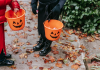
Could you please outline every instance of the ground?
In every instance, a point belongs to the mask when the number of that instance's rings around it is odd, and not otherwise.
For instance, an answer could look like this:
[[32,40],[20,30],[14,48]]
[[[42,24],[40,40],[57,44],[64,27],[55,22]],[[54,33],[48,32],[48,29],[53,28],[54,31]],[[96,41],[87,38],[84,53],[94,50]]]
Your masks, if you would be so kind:
[[[31,10],[30,1],[32,0],[18,0],[21,5],[21,8],[24,8],[26,12],[25,16],[25,25],[24,29],[17,31],[13,31],[5,22],[5,44],[7,49],[7,53],[13,54],[11,60],[14,60],[15,61],[15,65],[11,67],[7,67],[7,66],[0,67],[0,70],[13,70],[13,68],[15,68],[14,70],[51,70],[75,70],[75,67],[78,70],[85,70],[85,68],[84,64],[83,59],[85,56],[85,52],[80,52],[79,51],[85,48],[89,53],[88,55],[96,54],[99,53],[100,47],[100,41],[98,40],[91,40],[94,42],[87,42],[87,37],[83,38],[84,39],[80,39],[78,38],[80,37],[75,34],[69,34],[67,30],[67,28],[63,28],[63,33],[62,31],[61,36],[59,40],[57,41],[53,41],[53,42],[51,46],[52,48],[53,46],[52,52],[49,53],[48,56],[38,56],[39,52],[40,51],[36,52],[32,50],[30,54],[25,52],[28,49],[32,49],[36,43],[39,39],[39,37],[37,29],[37,19],[38,15],[36,15],[32,14]],[[76,61],[72,63],[70,58],[70,62],[66,57],[68,57],[73,58],[72,60],[74,60],[74,54],[75,55]],[[80,55],[76,54],[76,56],[75,54],[76,50],[78,52],[80,53]],[[60,57],[61,59],[57,62],[60,63],[61,64],[57,64],[56,65],[57,61]],[[55,52],[53,52],[54,49],[56,49]],[[14,51],[18,50],[18,53]],[[61,61],[65,62],[63,63],[59,62]],[[6,10],[9,10],[9,6],[8,9]],[[55,53],[55,55],[53,54]],[[80,47],[81,46],[83,47]],[[53,62],[50,62],[51,61]],[[80,64],[77,64],[78,63]]]

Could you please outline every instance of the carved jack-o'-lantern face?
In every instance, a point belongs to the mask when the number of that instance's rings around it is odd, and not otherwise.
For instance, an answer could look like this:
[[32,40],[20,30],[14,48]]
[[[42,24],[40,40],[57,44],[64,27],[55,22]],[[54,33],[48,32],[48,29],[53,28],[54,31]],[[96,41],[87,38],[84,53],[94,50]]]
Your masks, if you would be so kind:
[[60,34],[59,30],[57,33],[53,32],[52,31],[50,36],[53,38],[58,38],[59,36],[59,32]]
[[22,20],[20,18],[20,21],[18,22],[13,21],[13,26],[16,28],[20,28],[23,24]]

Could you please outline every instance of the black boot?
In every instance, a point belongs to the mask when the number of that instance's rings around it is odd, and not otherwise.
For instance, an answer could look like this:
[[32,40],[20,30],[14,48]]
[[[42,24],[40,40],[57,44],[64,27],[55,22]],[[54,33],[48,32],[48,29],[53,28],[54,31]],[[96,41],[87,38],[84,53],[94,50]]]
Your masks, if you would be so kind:
[[6,59],[11,58],[11,54],[8,54],[8,53],[4,56]]
[[14,61],[10,60],[3,59],[5,60],[1,61],[0,62],[0,66],[9,66],[14,65]]
[[50,46],[52,42],[53,41],[46,41],[44,47],[43,48],[39,53],[40,56],[45,56],[51,51],[51,47]]
[[2,52],[0,54],[0,66],[10,66],[14,64],[14,61],[10,60],[6,60],[5,55],[3,52],[3,49]]
[[33,48],[34,51],[38,51],[42,49],[44,45],[45,39],[44,40],[41,36],[39,41],[38,41],[36,46],[34,47]]

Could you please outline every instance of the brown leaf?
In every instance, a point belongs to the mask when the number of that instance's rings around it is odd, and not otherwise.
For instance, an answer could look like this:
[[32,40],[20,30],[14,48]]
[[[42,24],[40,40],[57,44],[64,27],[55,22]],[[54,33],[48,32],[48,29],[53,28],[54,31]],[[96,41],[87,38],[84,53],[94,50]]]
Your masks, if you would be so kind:
[[81,45],[80,44],[80,48],[85,49],[86,49],[85,46]]
[[23,53],[18,56],[22,59],[23,58],[27,58],[28,57],[27,53]]
[[22,33],[18,33],[20,32],[16,33],[16,35],[20,36]]
[[20,42],[15,44],[18,46],[20,46],[24,45],[24,42]]
[[33,30],[29,29],[28,31],[31,32]]
[[31,45],[30,42],[27,42],[26,45]]
[[30,66],[29,65],[29,69],[32,69],[34,67]]
[[43,70],[44,67],[39,67],[40,70]]
[[48,70],[48,68],[43,68],[43,70]]
[[33,49],[26,49],[26,52],[29,53],[33,53]]
[[24,35],[20,35],[20,38],[24,38]]
[[11,66],[10,67],[10,68],[15,69],[17,68],[15,67],[17,66],[13,65]]
[[33,47],[34,47],[38,44],[34,44]]
[[69,66],[69,64],[66,64],[66,66]]
[[50,62],[55,62],[55,58],[52,56],[50,56],[48,60],[52,61]]
[[63,61],[63,58],[60,58],[56,61]]
[[28,31],[28,28],[26,27],[24,28],[23,29],[24,32]]
[[34,26],[33,30],[36,30],[37,28],[38,27]]
[[51,66],[50,69],[53,69],[55,67]]
[[20,39],[16,38],[12,41],[15,43],[18,43],[18,40]]
[[33,20],[33,17],[31,16],[30,15],[29,20]]
[[52,48],[52,51],[56,51],[57,49],[58,48],[54,46],[50,48]]
[[44,63],[49,63],[49,60],[45,59],[44,58]]
[[80,67],[79,66],[74,64],[75,65],[73,65],[70,67],[76,70]]
[[37,54],[34,54],[34,57],[39,57],[41,55]]
[[5,29],[4,32],[7,32],[7,29]]
[[34,66],[33,69],[35,69],[39,66]]
[[26,65],[31,66],[32,65],[32,61],[26,63],[28,64]]
[[17,50],[14,50],[13,53],[15,54],[19,53],[19,52],[18,48]]
[[54,65],[60,68],[62,68],[62,64],[61,63],[57,63]]
[[53,54],[56,55],[54,54],[59,54],[59,51],[52,51]]

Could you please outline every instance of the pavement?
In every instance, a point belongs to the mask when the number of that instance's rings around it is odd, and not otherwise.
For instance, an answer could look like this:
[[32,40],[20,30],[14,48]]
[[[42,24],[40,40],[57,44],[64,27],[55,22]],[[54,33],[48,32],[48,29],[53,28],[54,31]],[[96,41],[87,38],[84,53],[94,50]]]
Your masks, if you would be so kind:
[[[22,56],[25,55],[26,54],[26,50],[28,49],[32,49],[33,47],[39,39],[39,37],[37,29],[37,23],[38,23],[37,21],[38,15],[36,15],[32,14],[31,10],[30,1],[32,0],[18,0],[22,6],[23,6],[26,11],[25,17],[26,21],[25,19],[25,25],[24,29],[17,31],[12,31],[10,27],[8,26],[10,25],[6,25],[5,28],[5,44],[7,49],[7,53],[13,54],[12,55],[11,61],[12,60],[16,61],[15,62],[15,65],[11,67],[7,67],[7,66],[0,67],[0,70],[50,70],[50,69],[47,68],[51,68],[51,70],[72,70],[76,70],[71,66],[75,64],[75,62],[69,62],[71,61],[67,60],[68,67],[67,65],[63,63],[62,66],[63,67],[58,67],[55,65],[57,62],[58,57],[59,58],[65,58],[66,54],[62,53],[65,52],[72,52],[76,50],[78,51],[81,50],[80,45],[84,45],[87,50],[88,50],[89,54],[90,55],[99,53],[100,49],[99,50],[100,46],[100,41],[98,40],[93,41],[95,42],[86,42],[86,38],[80,39],[79,39],[77,35],[73,34],[69,35],[66,31],[65,32],[66,28],[63,29],[63,33],[61,34],[61,38],[57,41],[53,41],[52,45],[51,46],[52,48],[55,44],[57,48],[57,50],[59,53],[54,55],[51,51],[48,55],[49,56],[53,56],[56,60],[55,62],[53,62],[45,63],[43,59],[48,59],[48,57],[46,56],[39,56],[35,54],[39,54],[39,51],[35,52],[34,50],[32,53],[26,55],[28,56],[24,57]],[[84,62],[83,61],[84,56],[85,58],[85,54],[83,51],[76,59],[78,62],[79,60],[81,65],[80,65],[77,70],[85,70]],[[61,46],[66,47],[66,46],[62,44],[68,44],[68,43],[72,44],[68,46],[74,46],[75,49],[70,48],[70,47],[66,49],[67,48],[63,49],[62,50]],[[16,47],[19,52],[14,52]],[[63,34],[66,34],[67,35],[65,38]],[[11,9],[8,6],[7,10]],[[66,37],[69,36],[71,37]],[[17,39],[19,40],[14,40]],[[22,53],[23,55],[21,55]],[[77,41],[74,41],[75,40]]]

